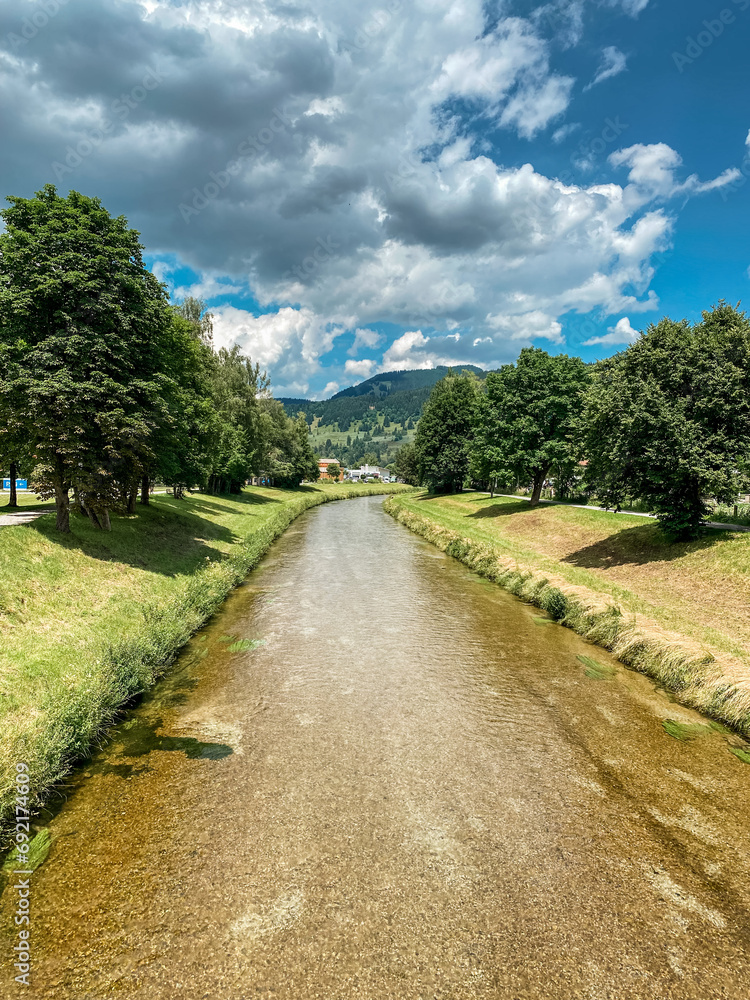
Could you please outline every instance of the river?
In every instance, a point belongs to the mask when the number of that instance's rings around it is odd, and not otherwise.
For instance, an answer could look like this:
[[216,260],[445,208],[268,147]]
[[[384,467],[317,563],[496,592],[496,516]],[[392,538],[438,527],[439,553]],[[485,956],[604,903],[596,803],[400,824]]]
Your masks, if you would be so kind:
[[[168,677],[113,733],[110,743],[67,782],[66,800],[48,820],[53,849],[32,883],[32,986],[7,995],[62,1000],[386,1000],[651,1000],[750,996],[750,768],[730,753],[731,734],[692,726],[706,722],[597,649],[450,559],[385,515],[379,496],[318,507],[302,516],[272,548],[260,566],[188,647]],[[10,895],[6,892],[1,920],[8,928]]]

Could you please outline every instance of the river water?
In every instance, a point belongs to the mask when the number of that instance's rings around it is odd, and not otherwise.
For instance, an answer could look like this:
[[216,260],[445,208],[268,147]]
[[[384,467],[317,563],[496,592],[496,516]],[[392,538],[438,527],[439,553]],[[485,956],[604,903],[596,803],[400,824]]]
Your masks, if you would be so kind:
[[[567,1000],[750,997],[749,767],[729,752],[737,739],[718,731],[665,726],[707,721],[672,702],[645,679],[442,554],[383,513],[378,496],[319,507],[297,520],[221,612],[190,644],[168,678],[114,733],[110,744],[68,782],[67,800],[48,823],[54,842],[48,859],[34,876],[32,902],[33,986],[16,988],[4,962],[9,997],[143,1000],[436,1000]],[[6,891],[2,921],[8,928],[10,897]]]

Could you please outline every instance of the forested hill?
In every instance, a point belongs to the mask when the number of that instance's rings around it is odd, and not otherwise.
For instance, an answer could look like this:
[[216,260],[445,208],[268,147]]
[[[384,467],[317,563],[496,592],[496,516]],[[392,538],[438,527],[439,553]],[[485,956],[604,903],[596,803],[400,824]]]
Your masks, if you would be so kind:
[[484,373],[477,366],[463,365],[451,369],[443,365],[432,369],[400,370],[376,375],[359,384],[342,390],[330,398],[334,400],[345,397],[356,397],[369,394],[379,397],[387,396],[402,391],[430,388],[451,371],[458,372],[469,370],[480,376]]
[[366,460],[370,464],[387,464],[401,445],[413,439],[416,423],[435,383],[452,371],[458,374],[468,369],[483,378],[485,372],[475,366],[463,365],[452,369],[441,367],[425,370],[407,370],[377,375],[326,400],[314,401],[296,398],[278,398],[291,418],[303,412],[309,428],[312,448],[321,456],[337,459],[347,466],[355,466]]
[[295,416],[301,412],[305,413],[309,425],[316,417],[322,425],[338,424],[341,431],[347,431],[352,423],[361,419],[368,413],[374,410],[394,423],[404,423],[417,420],[423,404],[428,397],[434,384],[447,375],[452,370],[457,373],[468,369],[482,378],[485,373],[475,366],[465,365],[452,369],[442,366],[433,369],[396,371],[377,375],[357,385],[341,391],[327,400],[314,401],[296,398],[280,397],[278,401],[283,404],[289,416]]

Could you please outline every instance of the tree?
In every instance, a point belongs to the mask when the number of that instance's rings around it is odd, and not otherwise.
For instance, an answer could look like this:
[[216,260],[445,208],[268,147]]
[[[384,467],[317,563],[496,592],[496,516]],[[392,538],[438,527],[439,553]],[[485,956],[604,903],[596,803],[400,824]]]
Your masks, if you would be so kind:
[[10,207],[2,212],[7,230],[0,235],[0,421],[16,439],[23,439],[37,460],[32,476],[41,497],[55,497],[58,531],[69,532],[70,493],[73,489],[82,509],[101,527],[109,527],[109,509],[121,507],[122,481],[154,456],[150,437],[165,406],[164,379],[160,372],[164,333],[171,323],[165,289],[144,265],[137,231],[128,228],[124,217],[112,218],[99,201],[72,191],[63,199],[49,184],[32,199],[10,198]]
[[425,405],[418,425],[414,443],[420,482],[426,482],[431,492],[457,492],[461,490],[469,472],[469,455],[472,425],[478,392],[478,379],[473,375],[449,376],[436,383]]
[[314,482],[319,476],[318,461],[310,446],[306,420],[302,414],[294,421],[286,416],[283,404],[269,397],[260,399],[263,418],[263,441],[264,453],[261,460],[263,472],[272,478],[275,485],[282,487],[297,487],[305,480]]
[[589,380],[588,368],[581,359],[564,355],[551,356],[539,348],[524,348],[515,364],[505,365],[497,372],[488,372],[484,385],[484,397],[477,409],[473,455],[473,468],[484,473],[483,478],[532,483],[531,506],[538,504],[545,480],[553,467],[574,466],[579,456],[580,416],[583,406],[583,392]]
[[585,414],[587,479],[604,505],[618,507],[627,496],[645,500],[669,537],[682,540],[694,538],[709,509],[707,499],[730,503],[748,486],[750,469],[750,323],[744,315],[722,301],[696,325],[663,319],[623,352],[596,364],[592,383],[587,393]]
[[[238,493],[248,478],[262,470],[266,433],[262,425],[259,400],[268,390],[268,377],[235,346],[228,350],[222,347],[214,357],[211,374],[211,394],[215,417],[213,434],[209,444],[210,465],[209,486],[212,491]],[[303,419],[306,437],[307,426]]]
[[398,450],[391,465],[391,470],[398,478],[403,479],[405,483],[415,486],[420,485],[419,469],[417,455],[414,444],[407,443]]
[[338,480],[342,470],[339,464],[335,462],[331,462],[327,467],[326,472],[329,477],[335,480]]

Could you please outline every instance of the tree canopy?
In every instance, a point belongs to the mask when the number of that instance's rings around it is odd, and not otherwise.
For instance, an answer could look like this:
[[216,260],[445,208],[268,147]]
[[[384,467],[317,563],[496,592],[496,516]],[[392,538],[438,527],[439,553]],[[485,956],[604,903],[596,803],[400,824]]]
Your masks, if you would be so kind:
[[164,288],[144,265],[137,231],[128,228],[124,217],[112,218],[98,200],[72,192],[64,199],[49,184],[32,199],[14,198],[2,213],[7,230],[0,237],[0,377],[2,421],[11,435],[25,439],[36,459],[35,477],[41,496],[55,496],[59,530],[68,531],[70,489],[74,489],[84,509],[103,512],[120,505],[124,485],[134,471],[153,458],[150,435],[167,410],[170,313]]
[[195,485],[237,493],[250,476],[263,473],[280,485],[298,485],[304,478],[317,479],[317,462],[309,445],[306,421],[288,419],[281,404],[271,400],[268,377],[236,347],[214,351],[211,316],[202,301],[191,297],[172,307],[165,289],[143,263],[139,234],[121,217],[113,218],[98,200],[73,192],[62,198],[50,184],[31,199],[13,198],[2,214],[7,229],[0,237],[0,459],[12,469],[21,462],[41,497],[55,497],[58,529],[68,532],[72,490],[75,507],[99,527],[109,528],[111,511],[134,513],[139,483],[146,504],[151,480],[157,478],[173,488],[176,496]]
[[488,373],[476,410],[472,450],[472,470],[479,480],[532,483],[531,505],[538,503],[544,482],[553,467],[559,470],[576,463],[578,456],[577,437],[584,390],[588,382],[587,367],[581,359],[564,355],[551,356],[539,348],[524,348],[515,364],[505,365],[499,371]]
[[750,470],[750,324],[744,314],[722,302],[694,325],[663,319],[623,352],[596,364],[585,410],[587,477],[603,504],[617,507],[629,496],[646,500],[668,534],[681,540],[693,537],[709,511],[707,499],[730,503],[747,487]]
[[414,442],[420,481],[426,483],[432,492],[456,492],[462,489],[469,472],[470,441],[475,408],[478,392],[478,379],[472,374],[458,376],[450,375],[436,383],[428,400],[425,404]]

